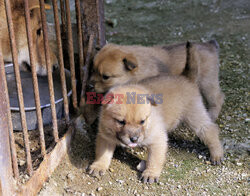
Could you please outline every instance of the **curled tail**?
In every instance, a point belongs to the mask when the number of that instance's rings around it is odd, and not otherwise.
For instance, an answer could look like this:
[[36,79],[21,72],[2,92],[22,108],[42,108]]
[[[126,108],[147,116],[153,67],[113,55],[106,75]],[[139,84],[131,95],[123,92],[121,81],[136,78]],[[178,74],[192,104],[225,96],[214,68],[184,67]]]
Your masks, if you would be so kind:
[[189,80],[196,83],[198,79],[199,71],[199,67],[200,65],[199,61],[200,61],[198,57],[197,56],[196,49],[194,45],[188,41],[187,40],[186,47],[186,64],[184,69],[182,73],[182,75],[186,76]]

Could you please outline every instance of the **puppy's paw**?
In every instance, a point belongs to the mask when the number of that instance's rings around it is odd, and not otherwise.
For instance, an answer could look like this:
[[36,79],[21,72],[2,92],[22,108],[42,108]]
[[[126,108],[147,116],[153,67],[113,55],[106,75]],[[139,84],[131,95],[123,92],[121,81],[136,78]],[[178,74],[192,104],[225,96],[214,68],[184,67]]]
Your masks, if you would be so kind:
[[211,158],[211,163],[214,165],[220,165],[223,161],[224,160],[223,149],[221,148],[222,149],[217,149],[217,150],[211,153],[211,157],[210,160]]
[[93,164],[89,166],[88,171],[89,174],[95,177],[103,176],[105,173],[107,169],[108,168],[106,168],[100,164],[93,163]]
[[146,169],[142,174],[140,180],[142,180],[143,183],[147,183],[151,184],[155,182],[158,182],[159,180],[159,178],[160,174],[153,171],[149,169]]

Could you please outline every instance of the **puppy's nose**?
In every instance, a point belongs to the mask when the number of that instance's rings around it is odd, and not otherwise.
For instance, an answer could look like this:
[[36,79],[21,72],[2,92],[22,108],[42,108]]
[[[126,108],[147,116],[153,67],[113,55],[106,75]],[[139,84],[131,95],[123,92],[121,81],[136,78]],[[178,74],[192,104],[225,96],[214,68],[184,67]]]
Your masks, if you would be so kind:
[[138,141],[138,137],[136,136],[132,137],[130,137],[130,141],[134,143],[136,143]]

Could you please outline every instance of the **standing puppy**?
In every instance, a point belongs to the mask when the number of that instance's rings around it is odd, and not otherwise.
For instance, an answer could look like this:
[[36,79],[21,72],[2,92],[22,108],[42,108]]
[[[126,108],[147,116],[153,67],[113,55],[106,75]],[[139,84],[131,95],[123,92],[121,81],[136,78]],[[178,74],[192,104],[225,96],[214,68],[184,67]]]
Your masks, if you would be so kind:
[[90,167],[89,173],[95,175],[103,175],[108,168],[110,164],[116,145],[119,145],[132,148],[139,146],[146,146],[149,152],[146,167],[142,174],[143,182],[147,182],[151,183],[158,180],[166,158],[167,144],[167,132],[176,128],[180,122],[185,122],[208,147],[209,149],[212,163],[219,164],[223,158],[223,150],[219,138],[219,129],[212,121],[203,104],[197,85],[180,76],[178,77],[164,77],[162,76],[144,80],[137,85],[125,85],[112,88],[107,94],[105,101],[100,114],[98,133],[96,141],[96,150],[95,161]]

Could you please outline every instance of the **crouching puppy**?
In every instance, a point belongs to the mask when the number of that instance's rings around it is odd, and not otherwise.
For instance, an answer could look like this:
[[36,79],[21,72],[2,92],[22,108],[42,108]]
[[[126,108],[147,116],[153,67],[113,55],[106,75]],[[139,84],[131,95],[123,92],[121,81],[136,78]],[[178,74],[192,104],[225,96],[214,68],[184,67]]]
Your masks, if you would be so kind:
[[151,183],[158,180],[166,158],[167,144],[167,132],[176,128],[180,122],[185,122],[208,147],[210,152],[211,160],[213,164],[220,164],[223,158],[223,150],[219,138],[219,129],[212,121],[202,102],[202,99],[196,84],[189,82],[185,77],[164,77],[162,76],[144,80],[138,85],[131,84],[112,88],[106,95],[101,111],[97,137],[96,142],[96,148],[95,161],[89,168],[89,173],[95,176],[99,175],[103,175],[108,168],[110,164],[116,145],[119,145],[130,148],[145,146],[148,148],[148,158],[146,162],[146,168],[143,172],[141,177],[143,181]]

